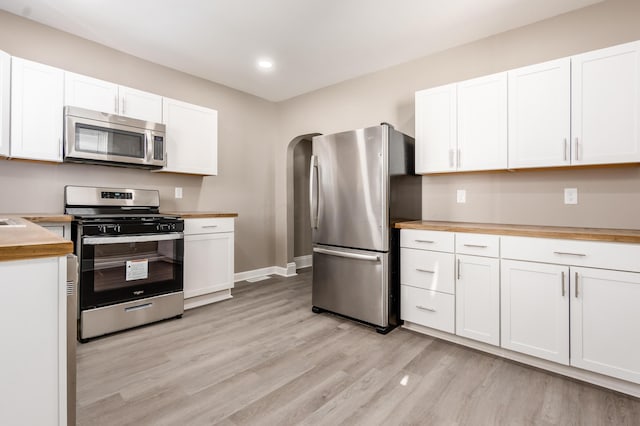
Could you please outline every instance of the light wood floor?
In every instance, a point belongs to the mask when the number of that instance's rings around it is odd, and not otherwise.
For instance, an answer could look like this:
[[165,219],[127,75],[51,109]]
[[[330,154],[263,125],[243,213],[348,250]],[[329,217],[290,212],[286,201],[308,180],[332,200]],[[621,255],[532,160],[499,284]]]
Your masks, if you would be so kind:
[[233,299],[186,312],[182,319],[169,321],[106,337],[78,346],[78,423],[82,425],[233,425],[342,424],[381,425],[409,424],[520,425],[640,425],[640,400],[571,380],[466,348],[401,329],[382,336],[370,328],[327,314],[316,315],[311,312],[310,272],[309,268],[294,278],[276,278],[251,284],[239,283],[233,291]]

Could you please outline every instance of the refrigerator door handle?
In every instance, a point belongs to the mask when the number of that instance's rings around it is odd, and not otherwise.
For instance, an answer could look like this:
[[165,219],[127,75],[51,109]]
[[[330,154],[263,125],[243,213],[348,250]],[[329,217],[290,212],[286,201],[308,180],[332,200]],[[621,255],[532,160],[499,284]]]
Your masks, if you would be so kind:
[[377,255],[368,255],[352,253],[333,250],[325,249],[316,247],[312,249],[314,252],[324,254],[341,257],[360,260],[375,261],[379,261],[380,257]]
[[318,227],[319,192],[318,191],[318,157],[312,154],[310,164],[310,176],[309,180],[310,188],[309,192],[310,196],[310,219],[311,225],[313,229],[317,229]]

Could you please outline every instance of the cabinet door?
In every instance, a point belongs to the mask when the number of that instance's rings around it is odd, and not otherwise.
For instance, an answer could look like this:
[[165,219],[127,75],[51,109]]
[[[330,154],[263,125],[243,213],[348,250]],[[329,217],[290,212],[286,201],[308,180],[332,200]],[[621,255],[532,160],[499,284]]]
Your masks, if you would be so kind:
[[120,102],[120,106],[119,110],[121,115],[141,120],[157,123],[162,123],[162,97],[158,95],[123,86],[119,86],[118,90]]
[[113,83],[78,74],[69,72],[65,72],[65,105],[74,106],[111,114],[118,114],[118,86]]
[[498,259],[475,256],[457,255],[456,303],[456,334],[461,336],[495,345],[500,345],[500,272]]
[[14,57],[12,61],[11,107],[11,141],[10,156],[17,158],[62,162],[63,111],[64,75],[62,70],[45,65]]
[[456,108],[456,84],[443,86],[416,92],[415,97],[415,106],[416,162],[415,167],[416,173],[432,173],[456,171],[455,156],[457,140]]
[[572,57],[572,160],[573,164],[591,164],[636,162],[640,161],[640,42],[633,42]]
[[457,88],[457,95],[458,113],[457,117],[458,129],[458,160],[457,169],[461,171],[507,169],[507,73],[504,72],[458,83]]
[[[67,353],[66,336],[66,303],[65,268],[66,258],[48,258],[0,262],[3,296],[0,300],[0,333],[2,365],[0,384],[0,425],[66,425],[67,421],[66,357]],[[19,319],[19,326],[12,325]],[[28,305],[28,315],[24,310]]]
[[571,365],[633,382],[640,383],[640,274],[627,272],[571,267]]
[[570,58],[564,58],[513,70],[508,72],[508,109],[509,113],[508,144],[509,168],[542,167],[570,165],[569,143],[570,139]]
[[9,156],[10,127],[10,69],[11,59],[10,55],[4,52],[0,51],[0,156]]
[[502,260],[501,273],[501,347],[563,364],[569,364],[569,299],[568,278],[569,268],[565,266],[516,261]]
[[217,175],[217,111],[207,108],[163,97],[163,121],[167,128],[166,133],[167,155],[167,165],[162,171],[208,175]]
[[214,234],[185,235],[184,260],[184,292],[185,298],[195,297],[217,291],[229,289],[234,287],[234,233],[220,233]]

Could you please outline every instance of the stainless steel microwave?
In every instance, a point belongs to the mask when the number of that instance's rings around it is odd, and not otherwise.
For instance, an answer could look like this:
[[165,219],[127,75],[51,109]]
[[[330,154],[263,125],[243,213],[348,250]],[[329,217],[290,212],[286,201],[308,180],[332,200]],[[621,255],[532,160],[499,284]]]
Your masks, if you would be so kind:
[[66,106],[64,110],[64,161],[101,164],[152,169],[158,169],[166,166],[165,125],[76,107]]

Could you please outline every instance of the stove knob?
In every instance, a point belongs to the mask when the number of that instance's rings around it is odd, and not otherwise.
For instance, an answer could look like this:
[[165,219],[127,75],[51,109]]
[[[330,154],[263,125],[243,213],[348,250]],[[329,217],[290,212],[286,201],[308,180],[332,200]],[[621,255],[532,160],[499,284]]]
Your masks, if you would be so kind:
[[118,233],[122,232],[121,231],[121,227],[118,223],[118,225],[115,225],[114,230]]
[[106,231],[106,226],[104,225],[99,225],[98,227],[98,231],[102,233],[105,233]]

